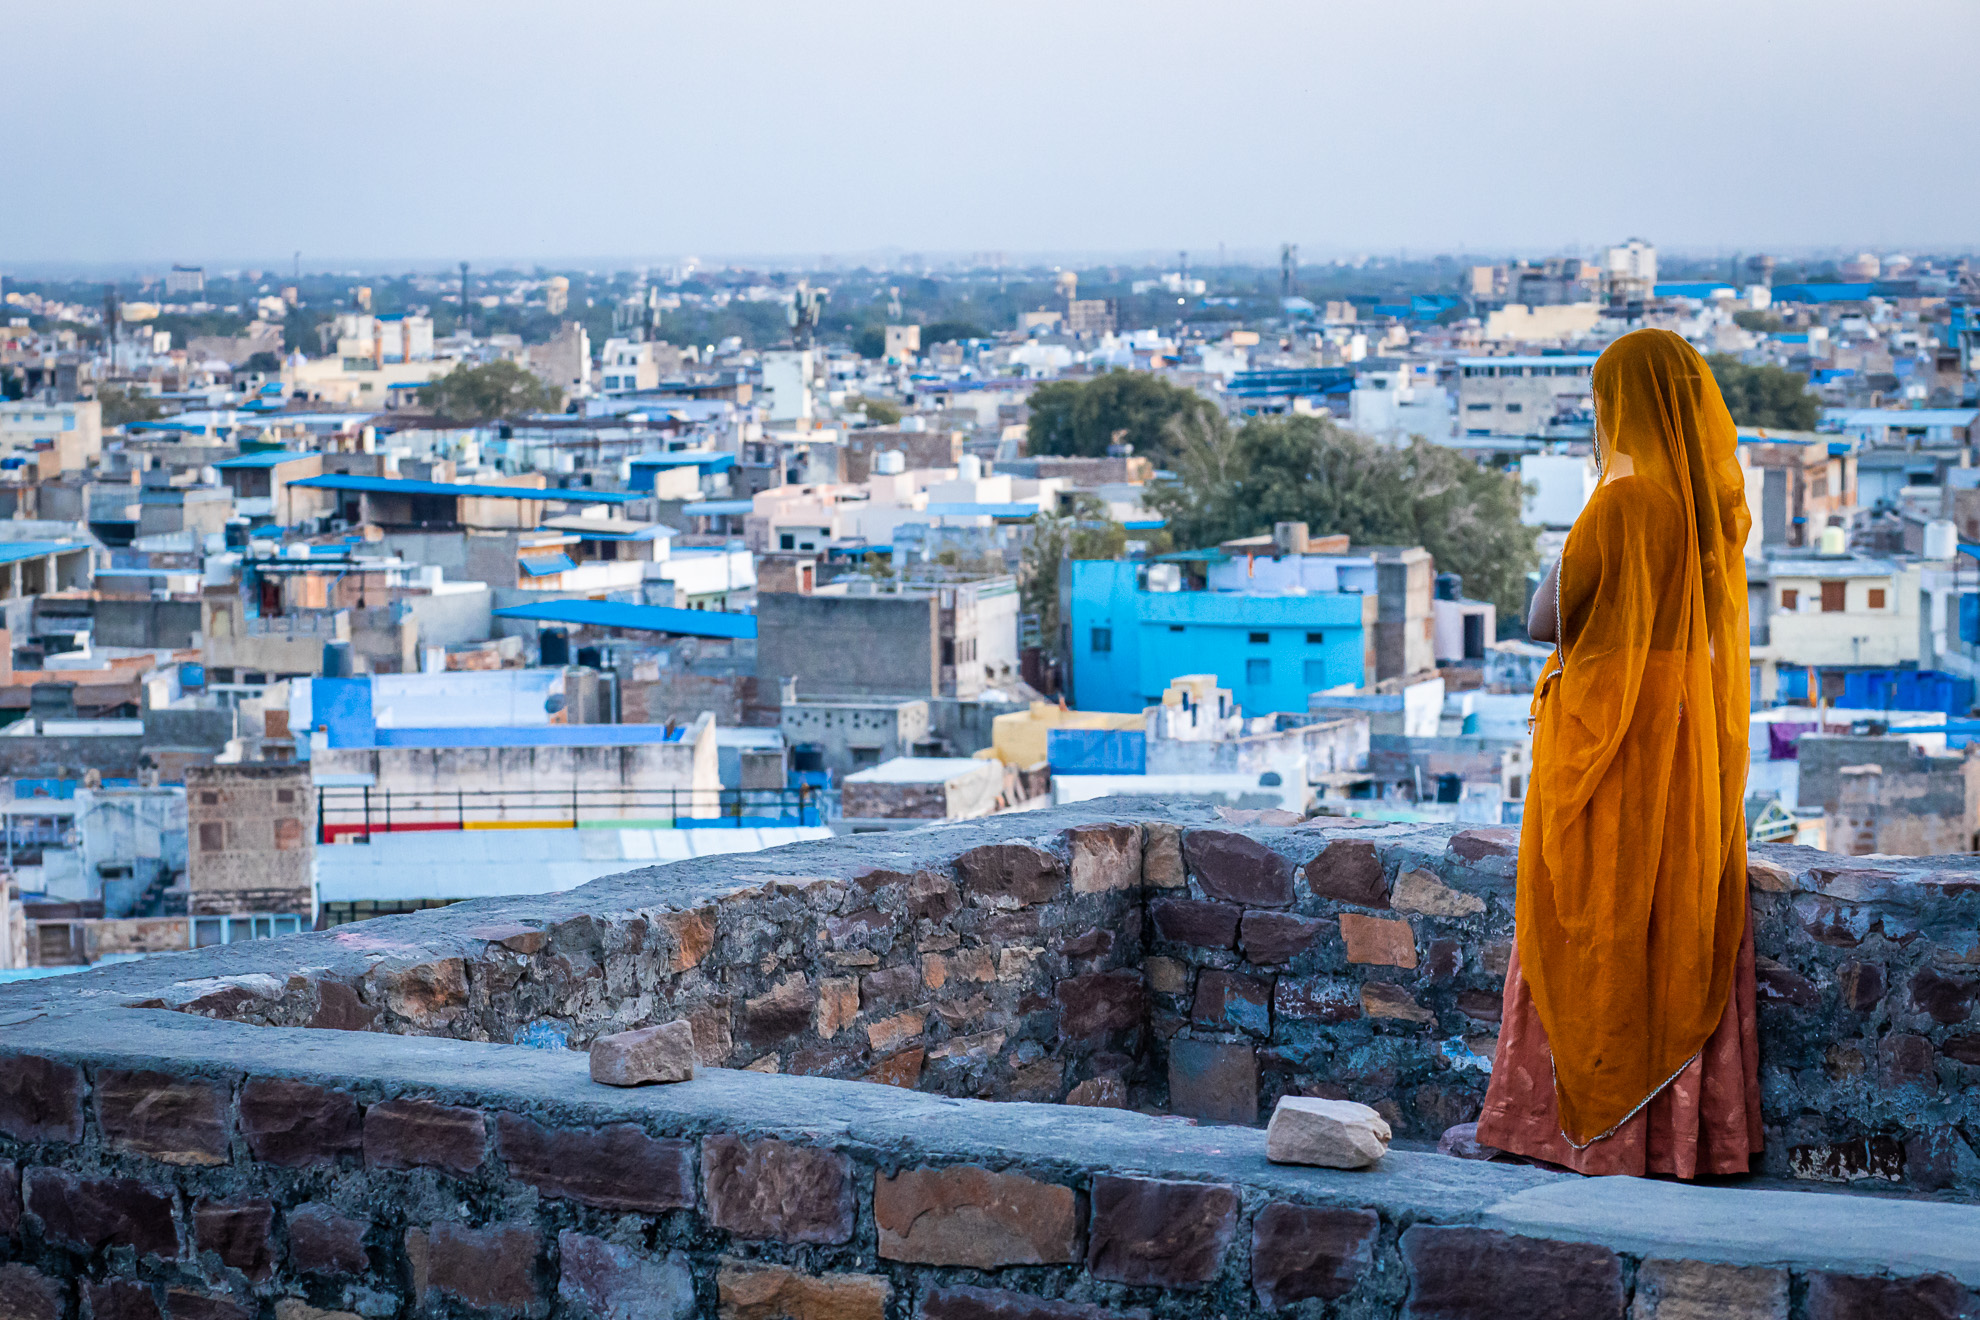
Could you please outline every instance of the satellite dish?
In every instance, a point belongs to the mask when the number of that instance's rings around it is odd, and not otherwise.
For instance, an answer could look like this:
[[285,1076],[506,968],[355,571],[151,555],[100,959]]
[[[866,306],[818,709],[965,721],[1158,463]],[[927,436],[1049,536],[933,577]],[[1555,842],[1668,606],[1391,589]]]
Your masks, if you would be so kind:
[[547,697],[544,704],[546,711],[551,714],[556,714],[565,709],[567,703],[564,694],[554,693]]

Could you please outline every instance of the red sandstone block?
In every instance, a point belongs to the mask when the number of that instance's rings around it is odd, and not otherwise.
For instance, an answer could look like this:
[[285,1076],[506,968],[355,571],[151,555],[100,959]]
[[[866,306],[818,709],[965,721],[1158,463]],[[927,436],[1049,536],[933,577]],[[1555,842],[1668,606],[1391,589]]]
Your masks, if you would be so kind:
[[1060,1032],[1065,1039],[1094,1040],[1109,1032],[1129,1030],[1141,1024],[1145,1011],[1146,999],[1145,982],[1140,971],[1118,970],[1065,978],[1056,983],[1055,994],[1060,1010]]
[[916,1314],[917,1320],[1113,1320],[1116,1316],[1128,1320],[1147,1320],[1149,1313],[1146,1308],[1103,1307],[1051,1300],[1030,1294],[965,1286],[932,1289],[925,1293]]
[[340,1215],[326,1205],[310,1202],[287,1214],[289,1266],[294,1270],[306,1273],[359,1275],[370,1269],[369,1255],[362,1243],[368,1226],[364,1222]]
[[310,1028],[355,1031],[370,1030],[376,1028],[379,1012],[376,1007],[364,1003],[355,987],[342,981],[324,978],[315,981],[316,1005],[314,1013],[304,1025]]
[[0,1161],[0,1244],[17,1234],[21,1214],[20,1183],[18,1167],[10,1162]]
[[272,1270],[274,1255],[271,1244],[274,1215],[272,1203],[258,1200],[241,1203],[202,1202],[196,1207],[193,1217],[196,1249],[201,1252],[213,1252],[224,1266],[239,1270],[251,1280],[260,1281],[267,1278]]
[[79,1067],[31,1054],[0,1055],[0,1132],[24,1142],[56,1141],[74,1143],[82,1140],[84,1078]]
[[549,1128],[521,1116],[507,1112],[496,1114],[497,1147],[512,1176],[537,1188],[543,1195],[569,1199],[604,1209],[657,1211],[693,1207],[692,1142],[655,1138],[631,1123],[598,1128]]
[[1153,903],[1150,909],[1158,935],[1164,940],[1211,949],[1230,949],[1236,946],[1243,909],[1232,904],[1186,899],[1163,899]]
[[467,1174],[480,1167],[486,1152],[486,1129],[483,1115],[476,1109],[448,1106],[418,1099],[386,1101],[369,1106],[364,1113],[362,1146],[367,1168],[399,1169],[434,1167]]
[[1334,924],[1322,919],[1305,918],[1285,913],[1248,911],[1243,914],[1239,930],[1239,942],[1248,961],[1259,964],[1274,964],[1287,962],[1311,948]]
[[1490,826],[1462,831],[1453,836],[1447,846],[1448,850],[1468,862],[1477,862],[1489,859],[1508,859],[1517,857],[1519,841],[1519,831],[1517,827]]
[[222,1083],[147,1070],[99,1069],[92,1092],[99,1126],[111,1144],[170,1163],[192,1165],[215,1165],[229,1162],[232,1131],[230,1087]]
[[1264,843],[1238,832],[1214,830],[1190,830],[1184,834],[1183,852],[1189,871],[1208,898],[1254,907],[1283,907],[1291,905],[1294,895],[1293,865],[1291,860]]
[[972,896],[982,899],[1007,898],[1024,905],[1046,902],[1060,896],[1065,890],[1068,877],[1066,866],[1056,855],[1028,843],[988,844],[968,851],[957,858],[955,864],[963,889]]
[[1413,930],[1408,920],[1375,917],[1354,913],[1342,913],[1340,921],[1349,963],[1387,965],[1413,969],[1418,963]]
[[1974,1296],[1954,1279],[1942,1274],[1900,1279],[1852,1276],[1817,1272],[1809,1275],[1806,1312],[1808,1320],[1915,1320],[1962,1320],[1973,1313]]
[[254,1156],[263,1162],[286,1167],[301,1167],[313,1164],[333,1164],[342,1156],[362,1153],[361,1116],[355,1098],[345,1092],[289,1079],[251,1078],[242,1088],[239,1103],[240,1128]]
[[874,1210],[881,1258],[919,1264],[995,1269],[1008,1266],[1073,1263],[1082,1257],[1078,1199],[1072,1188],[1007,1173],[997,1173],[974,1165],[904,1170],[894,1177],[875,1175]]
[[162,1320],[160,1308],[150,1285],[114,1279],[109,1279],[99,1283],[87,1283],[84,1288],[89,1320]]
[[1620,1257],[1600,1246],[1528,1238],[1475,1228],[1414,1225],[1405,1231],[1400,1242],[1409,1280],[1409,1294],[1402,1313],[1404,1320],[1624,1320],[1624,1298]]
[[130,1246],[140,1254],[172,1259],[179,1254],[179,1238],[172,1214],[172,1194],[130,1178],[85,1179],[67,1170],[43,1167],[27,1171],[25,1209],[41,1221],[46,1238],[79,1251],[92,1252],[106,1245]]
[[10,1320],[61,1320],[66,1311],[67,1289],[63,1283],[23,1264],[0,1265],[0,1315]]
[[1255,1217],[1252,1245],[1252,1282],[1262,1305],[1274,1309],[1308,1298],[1337,1299],[1349,1293],[1372,1262],[1375,1242],[1380,1228],[1379,1216],[1372,1211],[1302,1206],[1280,1203],[1268,1206]]
[[1099,1174],[1092,1181],[1092,1221],[1087,1260],[1089,1272],[1097,1279],[1134,1285],[1195,1289],[1215,1280],[1222,1270],[1224,1256],[1236,1232],[1239,1203],[1236,1189],[1228,1185],[1130,1178]]
[[1390,889],[1379,854],[1374,844],[1364,840],[1339,839],[1331,843],[1305,867],[1307,885],[1315,896],[1365,907],[1385,909],[1390,907]]
[[727,1134],[706,1137],[701,1151],[708,1220],[717,1227],[747,1238],[828,1244],[846,1243],[854,1236],[855,1216],[851,1160],[843,1154],[800,1146],[773,1139],[749,1142]]
[[1199,975],[1192,1010],[1192,1020],[1197,1026],[1216,1031],[1242,1031],[1262,1038],[1270,1036],[1273,980],[1208,968]]
[[1074,893],[1089,893],[1138,888],[1142,878],[1143,851],[1141,829],[1137,824],[1101,824],[1067,830],[1072,886]]
[[410,1264],[415,1302],[429,1305],[435,1297],[451,1298],[496,1315],[515,1316],[542,1311],[535,1267],[540,1244],[535,1228],[519,1225],[495,1225],[478,1230],[451,1223],[436,1223],[425,1229],[407,1229],[404,1246]]

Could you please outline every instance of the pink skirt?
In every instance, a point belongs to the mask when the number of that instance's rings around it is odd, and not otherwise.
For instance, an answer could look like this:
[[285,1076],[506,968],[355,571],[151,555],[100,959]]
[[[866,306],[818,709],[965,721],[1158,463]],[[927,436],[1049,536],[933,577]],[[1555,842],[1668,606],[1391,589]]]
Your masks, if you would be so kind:
[[1516,943],[1505,980],[1501,1028],[1492,1076],[1476,1132],[1479,1143],[1590,1175],[1662,1175],[1681,1179],[1745,1173],[1762,1145],[1755,1003],[1755,961],[1750,920],[1739,951],[1730,1001],[1717,1029],[1683,1071],[1611,1134],[1577,1150],[1560,1131],[1549,1043],[1522,975]]

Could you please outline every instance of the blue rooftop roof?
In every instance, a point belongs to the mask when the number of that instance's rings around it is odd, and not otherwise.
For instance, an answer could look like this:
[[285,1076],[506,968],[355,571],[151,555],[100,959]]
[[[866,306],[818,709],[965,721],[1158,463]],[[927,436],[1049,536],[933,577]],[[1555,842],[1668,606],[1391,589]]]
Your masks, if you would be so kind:
[[747,515],[753,510],[753,501],[746,499],[733,500],[692,502],[683,506],[682,513],[689,516],[724,516]]
[[498,609],[492,612],[498,617],[713,638],[752,639],[757,637],[757,621],[755,615],[592,600],[563,600]]
[[313,456],[306,453],[283,450],[274,450],[244,454],[212,465],[221,470],[267,468]]
[[711,472],[722,471],[734,466],[737,455],[730,453],[718,453],[707,451],[680,451],[666,454],[646,454],[633,457],[630,461],[634,466],[668,467],[697,466]]
[[43,556],[59,551],[87,549],[83,543],[34,541],[30,542],[0,542],[0,565]]
[[449,483],[337,474],[327,474],[290,483],[295,487],[382,494],[425,495],[480,498],[531,499],[551,502],[624,504],[643,497],[634,493]]
[[1034,503],[931,502],[923,512],[936,516],[986,516],[1009,519],[1030,519],[1038,513],[1038,505]]

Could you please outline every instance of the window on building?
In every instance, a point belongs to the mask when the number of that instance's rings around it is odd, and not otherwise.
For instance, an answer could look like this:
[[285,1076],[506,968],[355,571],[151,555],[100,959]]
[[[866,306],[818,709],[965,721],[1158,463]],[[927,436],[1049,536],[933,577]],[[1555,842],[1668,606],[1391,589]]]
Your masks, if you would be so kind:
[[1269,632],[1249,632],[1247,641],[1251,644],[1265,644],[1269,643]]
[[1881,610],[1886,608],[1886,590],[1881,588],[1870,588],[1867,592],[1867,605],[1870,610]]
[[952,639],[942,639],[941,644],[941,664],[952,667],[956,662],[956,642]]
[[1505,410],[1509,413],[1519,413],[1523,411],[1523,405],[1519,403],[1512,403],[1510,402],[1505,404]]
[[1798,589],[1783,589],[1780,598],[1780,607],[1783,612],[1795,612],[1798,608]]
[[879,764],[882,750],[878,747],[864,746],[854,746],[850,750],[851,761],[855,768],[862,768],[875,766]]
[[1184,631],[1184,625],[1171,624],[1168,630],[1173,633],[1180,633]]
[[1308,631],[1305,636],[1306,645],[1320,645],[1324,644],[1324,634],[1320,632]]
[[299,848],[303,840],[303,826],[299,819],[292,817],[282,817],[275,820],[275,845],[278,850],[287,851]]
[[1268,685],[1271,680],[1271,664],[1268,658],[1248,659],[1245,665],[1245,674],[1247,685]]
[[1318,659],[1308,659],[1303,662],[1303,684],[1310,691],[1327,687],[1325,673],[1325,661]]
[[782,550],[791,550],[795,549],[795,536],[792,534],[781,534],[779,543]]
[[1843,612],[1846,608],[1846,581],[1833,580],[1821,582],[1821,612]]
[[1491,407],[1490,402],[1475,402],[1466,405],[1467,411],[1478,412],[1490,411]]
[[1111,629],[1104,627],[1095,627],[1091,629],[1090,642],[1090,648],[1092,652],[1098,654],[1111,652]]
[[217,853],[225,850],[225,830],[223,822],[205,822],[198,825],[199,849],[205,853]]

